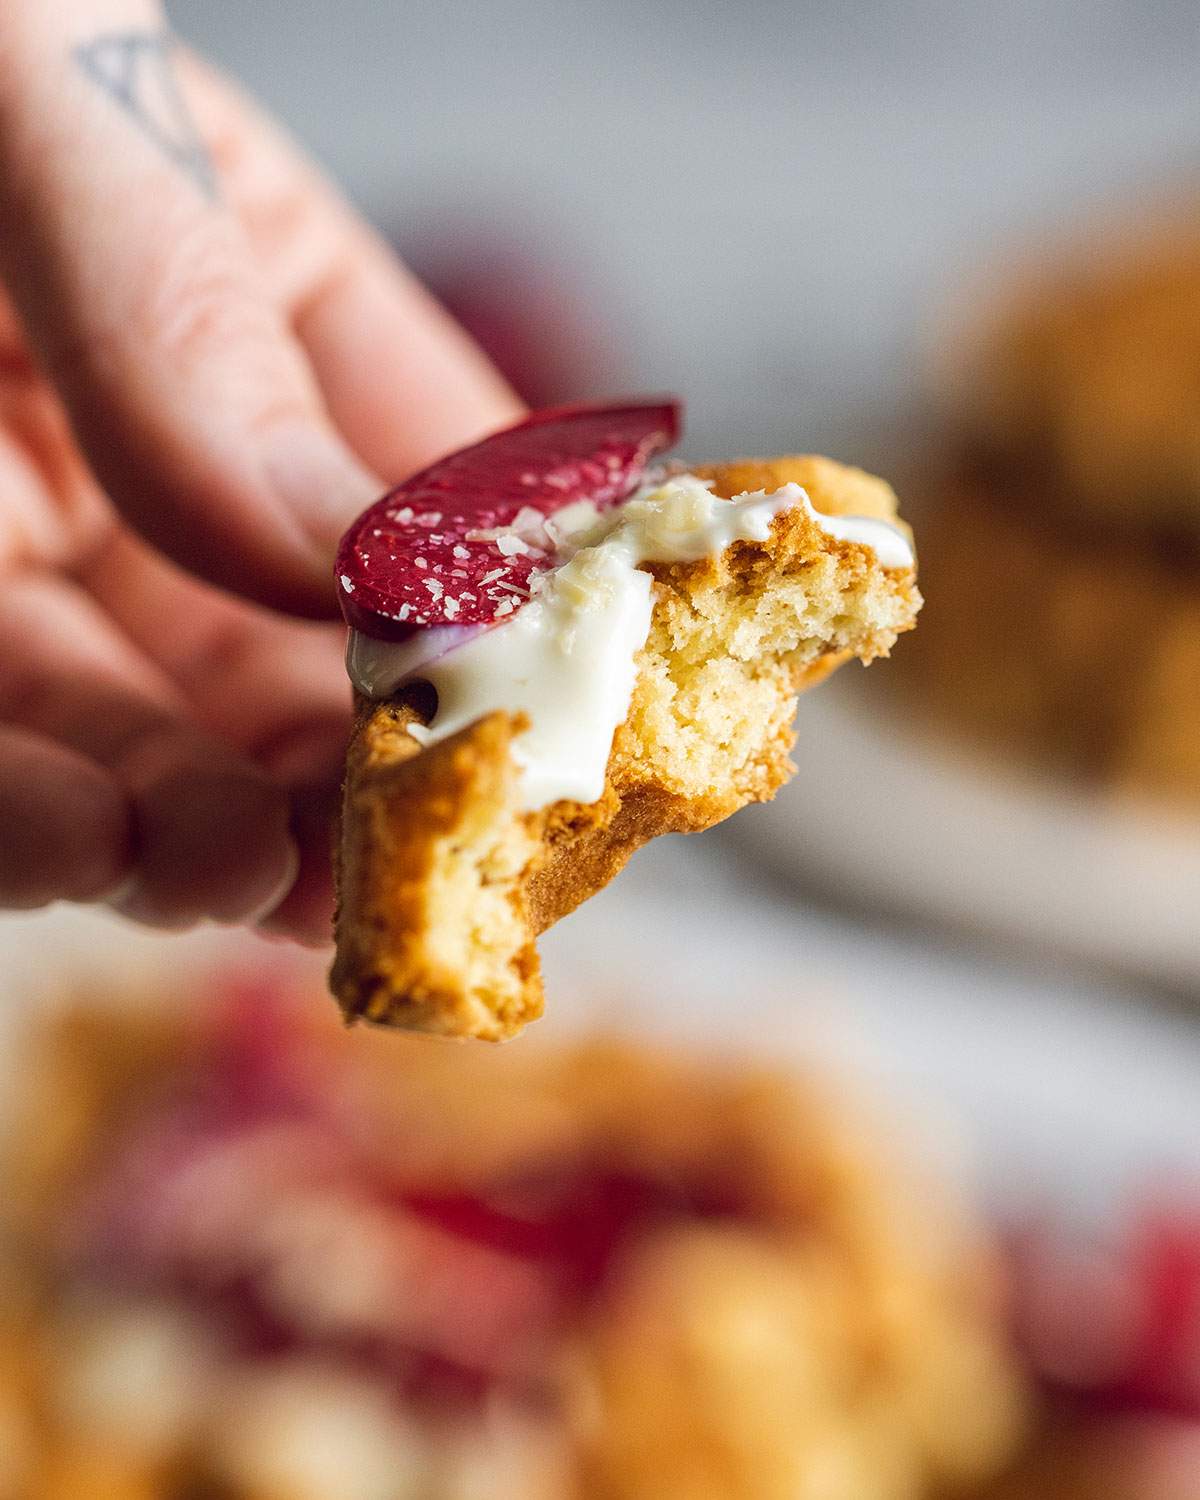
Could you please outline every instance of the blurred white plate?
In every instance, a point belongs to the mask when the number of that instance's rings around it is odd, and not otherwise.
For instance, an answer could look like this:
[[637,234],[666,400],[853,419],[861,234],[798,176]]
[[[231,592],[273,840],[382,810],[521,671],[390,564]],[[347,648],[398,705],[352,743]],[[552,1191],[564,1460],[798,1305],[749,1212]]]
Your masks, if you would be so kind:
[[994,763],[973,762],[956,746],[920,736],[893,713],[863,705],[853,683],[841,683],[801,701],[796,757],[801,772],[770,809],[741,815],[731,827],[735,835],[792,880],[831,888],[860,906],[914,914],[1012,940],[1028,953],[1030,945],[1139,974],[1175,988],[1200,992],[1200,818],[1067,790]]

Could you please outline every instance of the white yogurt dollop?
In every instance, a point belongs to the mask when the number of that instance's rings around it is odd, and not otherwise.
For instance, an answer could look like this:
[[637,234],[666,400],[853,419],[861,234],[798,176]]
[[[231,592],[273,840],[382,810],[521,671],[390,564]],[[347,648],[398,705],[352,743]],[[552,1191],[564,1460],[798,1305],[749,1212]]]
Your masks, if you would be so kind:
[[564,798],[587,805],[601,797],[614,733],[627,715],[636,677],[636,658],[648,635],[652,609],[652,579],[642,564],[685,562],[716,556],[737,540],[766,541],[775,515],[802,506],[829,536],[870,546],[884,567],[909,568],[915,559],[903,533],[883,521],[860,517],[831,517],[815,511],[804,490],[792,482],[774,493],[756,492],[728,500],[711,495],[708,482],[684,474],[642,489],[625,503],[600,515],[591,506],[573,506],[568,528],[557,517],[562,563],[536,578],[533,597],[503,623],[463,640],[450,626],[438,644],[447,648],[431,662],[427,631],[421,640],[390,643],[352,632],[346,664],[358,689],[371,697],[391,696],[406,680],[430,681],[437,694],[437,710],[429,726],[410,725],[410,733],[424,745],[446,738],[493,711],[524,712],[531,727],[514,741],[513,753],[522,769],[522,805],[534,811]]

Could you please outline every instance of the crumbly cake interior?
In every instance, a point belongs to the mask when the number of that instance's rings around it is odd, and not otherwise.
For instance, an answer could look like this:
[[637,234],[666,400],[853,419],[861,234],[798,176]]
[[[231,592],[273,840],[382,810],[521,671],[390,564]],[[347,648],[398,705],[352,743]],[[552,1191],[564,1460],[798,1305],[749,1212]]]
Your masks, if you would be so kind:
[[[853,654],[865,661],[887,654],[898,633],[912,627],[920,601],[911,572],[887,571],[864,546],[834,540],[801,509],[777,516],[767,542],[736,542],[717,559],[652,567],[656,601],[628,715],[614,737],[603,796],[594,804],[562,802],[535,814],[520,812],[517,771],[508,747],[521,725],[497,713],[421,753],[405,726],[426,716],[412,698],[381,705],[362,702],[348,766],[340,855],[339,948],[331,982],[347,1014],[415,1029],[500,1040],[541,1012],[541,988],[533,937],[612,878],[636,848],[658,833],[704,829],[749,802],[768,799],[789,775],[795,695]],[[818,511],[895,520],[895,497],[884,483],[827,460],[803,457],[698,470],[723,497],[799,482]]]
[[[790,723],[800,682],[832,654],[852,652],[865,661],[887,654],[898,633],[895,593],[878,570],[857,566],[836,550],[813,547],[815,527],[798,527],[783,525],[772,556],[751,544],[735,544],[746,550],[722,565],[656,570],[662,584],[628,716],[617,751],[637,760],[646,773],[688,797],[707,798],[723,793],[736,805],[772,794],[779,782],[772,780],[791,741]],[[835,477],[809,467],[806,482],[815,497],[830,498],[820,480]],[[783,484],[772,471],[750,475],[759,489]]]
[[449,836],[434,852],[429,883],[429,942],[431,963],[443,972],[462,976],[462,987],[468,995],[490,992],[517,1000],[524,976],[517,958],[527,942],[528,929],[519,902],[513,900],[513,887],[534,851],[524,825],[501,803],[494,816],[481,817],[478,837]]

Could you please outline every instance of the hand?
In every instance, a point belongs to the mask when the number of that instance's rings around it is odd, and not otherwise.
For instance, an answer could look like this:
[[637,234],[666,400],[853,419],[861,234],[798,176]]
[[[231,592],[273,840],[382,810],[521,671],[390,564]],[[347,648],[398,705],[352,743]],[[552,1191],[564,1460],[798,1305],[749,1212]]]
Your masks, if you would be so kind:
[[346,733],[348,699],[339,626],[316,622],[333,611],[331,564],[338,532],[392,479],[514,417],[518,402],[473,345],[271,124],[169,36],[157,5],[143,0],[7,0],[0,29],[0,301],[0,905],[30,907],[56,900],[101,901],[154,925],[257,920],[323,940],[329,921],[328,813]]

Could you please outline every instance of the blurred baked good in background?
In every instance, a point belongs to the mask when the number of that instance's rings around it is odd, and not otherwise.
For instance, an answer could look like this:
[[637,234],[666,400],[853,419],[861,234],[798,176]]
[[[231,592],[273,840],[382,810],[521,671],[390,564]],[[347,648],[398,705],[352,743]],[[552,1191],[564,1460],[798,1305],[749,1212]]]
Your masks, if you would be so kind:
[[5,1323],[0,1351],[0,1421],[11,1471],[5,1496],[393,1500],[409,1497],[715,1497],[902,1500],[973,1491],[1006,1465],[1025,1426],[1025,1394],[1003,1335],[1006,1315],[996,1254],[949,1191],[924,1178],[820,1085],[614,1044],[483,1052],[334,1029],[319,998],[236,980],[202,1003],[183,993],[141,1009],[85,1002],[40,1035],[4,1177]]
[[922,536],[921,563],[930,601],[921,639],[902,672],[944,722],[992,749],[1092,785],[1149,792],[1193,807],[1200,804],[1200,198],[1193,183],[1179,189],[1171,204],[1131,202],[1121,218],[1082,223],[1016,275],[1000,275],[947,339],[937,394],[942,427]]
[[1037,510],[1118,536],[1138,535],[1166,550],[1200,546],[1200,181],[1179,188],[1173,203],[1129,202],[1115,219],[1112,207],[1100,218],[1082,218],[1004,291],[966,359],[948,367],[958,380],[954,400],[966,463],[1017,501],[1024,495]]

